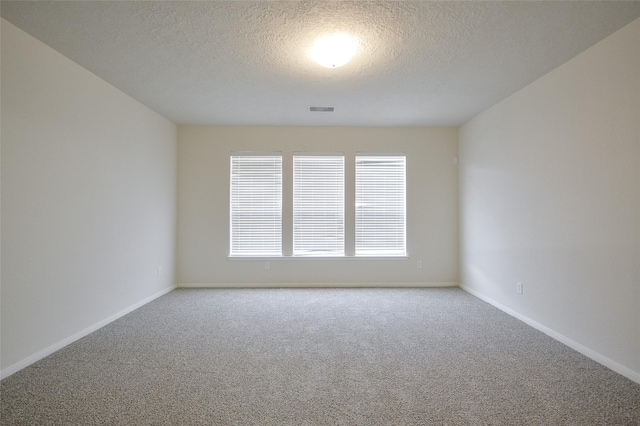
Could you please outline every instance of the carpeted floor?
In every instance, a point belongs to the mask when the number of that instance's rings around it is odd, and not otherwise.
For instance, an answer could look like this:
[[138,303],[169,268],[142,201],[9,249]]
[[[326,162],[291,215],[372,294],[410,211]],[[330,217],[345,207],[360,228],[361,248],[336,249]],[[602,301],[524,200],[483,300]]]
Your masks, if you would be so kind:
[[0,424],[7,425],[379,425],[640,425],[640,386],[457,288],[437,289],[179,289],[168,294],[0,382],[1,400]]

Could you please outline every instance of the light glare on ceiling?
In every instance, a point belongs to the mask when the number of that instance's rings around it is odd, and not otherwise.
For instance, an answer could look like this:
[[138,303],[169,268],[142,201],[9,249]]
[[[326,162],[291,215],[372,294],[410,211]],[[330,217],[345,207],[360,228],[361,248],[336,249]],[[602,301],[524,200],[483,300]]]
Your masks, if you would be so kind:
[[310,54],[313,59],[321,65],[327,68],[336,68],[345,65],[355,53],[357,49],[358,43],[353,37],[343,33],[336,33],[323,36],[316,40],[315,44],[311,48]]

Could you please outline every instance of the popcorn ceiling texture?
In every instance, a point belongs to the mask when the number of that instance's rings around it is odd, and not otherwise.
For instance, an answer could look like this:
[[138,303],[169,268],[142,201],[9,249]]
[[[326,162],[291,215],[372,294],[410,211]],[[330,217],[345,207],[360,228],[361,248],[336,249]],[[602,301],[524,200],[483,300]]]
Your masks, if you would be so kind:
[[[527,2],[385,2],[310,1],[120,2],[45,2],[3,1],[1,16],[171,120],[186,124],[260,125],[458,125],[516,91],[640,16],[640,2]],[[348,32],[360,40],[360,49],[351,62],[340,69],[325,69],[311,60],[306,52],[317,36],[336,31]],[[309,114],[309,105],[336,106],[333,114]]]

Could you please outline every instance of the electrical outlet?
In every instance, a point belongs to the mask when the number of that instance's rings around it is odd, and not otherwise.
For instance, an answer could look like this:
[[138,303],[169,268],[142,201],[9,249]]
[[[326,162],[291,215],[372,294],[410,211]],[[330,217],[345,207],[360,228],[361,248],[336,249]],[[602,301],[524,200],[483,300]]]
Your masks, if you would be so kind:
[[516,290],[518,294],[523,294],[523,285],[520,281],[519,283],[518,281]]
[[423,265],[422,266],[422,261],[418,260],[420,261],[417,261],[417,269],[421,269]]
[[269,261],[265,261],[264,264],[264,269],[266,270],[270,269],[270,263]]
[[158,266],[157,272],[157,276],[160,277],[161,277],[163,273],[162,271],[162,267],[160,266]]

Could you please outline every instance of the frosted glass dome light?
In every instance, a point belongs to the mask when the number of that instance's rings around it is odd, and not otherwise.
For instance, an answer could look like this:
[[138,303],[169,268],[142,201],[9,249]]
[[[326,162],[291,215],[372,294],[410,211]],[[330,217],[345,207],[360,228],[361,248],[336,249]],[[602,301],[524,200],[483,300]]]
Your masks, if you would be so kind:
[[316,40],[310,51],[310,56],[321,65],[327,68],[336,68],[345,65],[355,53],[359,43],[352,37],[346,34],[340,33],[336,33],[323,36]]

